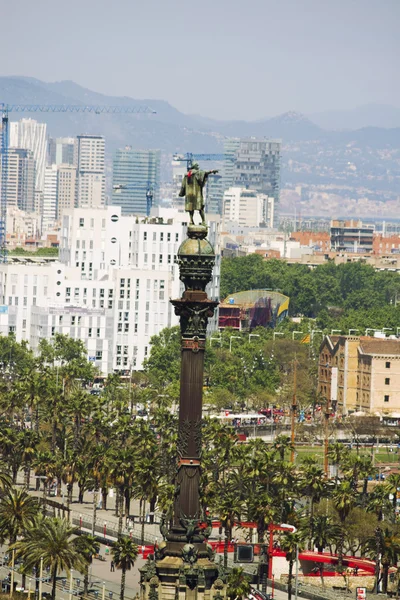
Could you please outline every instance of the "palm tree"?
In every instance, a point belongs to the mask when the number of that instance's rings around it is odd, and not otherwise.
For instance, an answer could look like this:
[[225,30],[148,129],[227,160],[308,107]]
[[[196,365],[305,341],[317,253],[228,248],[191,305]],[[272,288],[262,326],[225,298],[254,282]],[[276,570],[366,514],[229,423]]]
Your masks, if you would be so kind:
[[31,526],[38,513],[39,506],[36,498],[32,497],[24,489],[16,489],[10,488],[3,493],[0,504],[0,537],[8,538],[11,545],[15,542],[18,536],[23,535],[26,530]]
[[232,536],[232,531],[236,517],[240,520],[240,515],[242,508],[242,503],[240,498],[238,498],[237,490],[226,484],[220,489],[220,493],[213,500],[217,502],[215,508],[219,515],[221,524],[225,531],[224,554],[224,567],[227,568],[228,552],[228,546]]
[[84,597],[88,597],[89,577],[89,565],[91,565],[93,561],[93,555],[99,553],[100,545],[95,536],[87,534],[85,535],[80,535],[74,539],[75,546],[78,551],[83,557],[85,561],[84,580]]
[[278,453],[282,462],[285,460],[285,452],[288,451],[292,451],[293,447],[290,437],[285,435],[278,435],[272,445],[272,446]]
[[393,495],[392,503],[393,511],[393,519],[396,520],[397,497],[397,493],[400,488],[400,473],[391,473],[385,483],[388,489],[388,493]]
[[304,467],[303,466],[302,475],[301,487],[304,494],[309,497],[310,501],[309,520],[309,548],[311,551],[311,545],[313,537],[314,517],[314,509],[315,503],[319,501],[327,492],[327,485],[323,470],[315,464],[311,464]]
[[52,600],[55,600],[56,591],[57,575],[60,571],[66,570],[68,573],[72,568],[80,570],[85,569],[86,562],[82,554],[77,550],[76,545],[73,539],[73,535],[77,533],[77,528],[73,528],[66,520],[58,518],[38,518],[35,522],[33,527],[26,531],[23,539],[15,543],[13,547],[16,551],[16,557],[22,557],[26,568],[32,568],[40,563],[43,558],[43,566],[50,569],[52,581]]
[[383,520],[384,513],[389,510],[391,510],[392,505],[389,499],[389,491],[388,487],[384,484],[378,484],[375,488],[369,497],[367,507],[367,511],[374,512],[377,516],[379,522]]
[[375,592],[378,587],[380,556],[382,567],[382,592],[386,594],[387,592],[387,587],[389,570],[391,566],[396,566],[400,555],[400,535],[395,531],[390,528],[386,527],[382,530],[379,526],[374,534],[368,542],[367,548],[377,565],[375,577]]
[[343,570],[343,550],[345,531],[345,522],[352,508],[354,507],[356,499],[356,493],[350,481],[342,481],[333,493],[332,497],[334,506],[338,514],[341,525],[341,532],[338,547],[338,571],[340,574]]
[[240,600],[248,597],[251,590],[251,586],[249,577],[245,574],[242,568],[238,567],[233,567],[229,574],[227,578],[227,595],[230,600]]
[[286,533],[281,539],[281,548],[286,554],[286,559],[289,563],[288,586],[288,600],[291,600],[292,594],[293,572],[293,566],[296,559],[296,554],[302,542],[302,537],[300,532],[296,532],[292,533]]
[[349,451],[348,447],[343,444],[339,442],[334,442],[333,444],[329,444],[328,449],[328,456],[330,463],[334,465],[336,473],[335,480],[336,488],[339,481],[339,469],[348,455],[349,455]]
[[332,553],[331,547],[333,543],[337,542],[340,536],[340,527],[333,523],[329,516],[319,515],[314,518],[313,537],[313,543],[317,548],[318,552],[322,553],[327,546]]
[[120,536],[116,542],[113,545],[111,552],[116,567],[121,570],[121,577],[120,600],[124,600],[125,585],[126,577],[126,571],[132,568],[138,555],[138,546],[129,538]]
[[150,500],[157,496],[157,489],[158,479],[155,466],[156,464],[156,456],[139,456],[136,460],[134,482],[135,496],[140,498],[140,503],[142,510],[141,544],[144,544],[145,517],[146,513],[146,500]]
[[8,473],[6,467],[3,462],[0,465],[0,495],[6,490],[12,487],[12,479]]

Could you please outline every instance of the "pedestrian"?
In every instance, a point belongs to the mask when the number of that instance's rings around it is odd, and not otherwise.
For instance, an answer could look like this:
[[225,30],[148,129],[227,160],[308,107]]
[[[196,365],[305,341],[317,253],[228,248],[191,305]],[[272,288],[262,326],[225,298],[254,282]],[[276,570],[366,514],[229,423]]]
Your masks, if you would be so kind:
[[111,560],[110,567],[110,571],[113,572],[115,571],[115,564],[113,560]]

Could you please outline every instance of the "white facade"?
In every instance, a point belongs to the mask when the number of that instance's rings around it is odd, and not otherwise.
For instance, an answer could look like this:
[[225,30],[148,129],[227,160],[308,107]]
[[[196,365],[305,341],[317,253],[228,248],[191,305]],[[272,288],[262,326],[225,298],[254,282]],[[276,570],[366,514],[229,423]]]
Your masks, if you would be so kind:
[[44,183],[46,159],[46,131],[47,125],[44,123],[39,123],[33,119],[22,119],[18,122],[10,122],[9,130],[10,136],[10,147],[22,148],[32,150],[35,163],[36,174],[35,178],[35,189],[41,192],[44,188]]
[[237,222],[239,225],[247,227],[258,227],[264,220],[264,207],[267,197],[254,191],[238,187],[232,187],[224,192],[223,209],[224,220]]
[[[186,214],[164,209],[154,209],[151,218],[121,216],[121,208],[112,206],[101,209],[74,209],[66,212],[63,218],[60,236],[60,262],[51,262],[30,259],[30,263],[24,264],[21,258],[0,266],[0,334],[14,333],[17,340],[27,339],[36,352],[41,338],[50,339],[56,333],[64,333],[84,342],[91,360],[105,373],[142,368],[143,361],[150,351],[150,339],[164,328],[179,324],[169,299],[181,297],[182,287],[175,259],[177,251],[186,234]],[[218,218],[209,222],[209,239],[219,254],[219,222]],[[217,256],[213,280],[208,289],[209,297],[216,298],[219,294],[219,280],[220,260]],[[211,329],[217,327],[215,318],[210,324]]]
[[54,164],[45,168],[45,174],[43,195],[42,214],[42,231],[52,226],[55,222],[57,217],[57,205],[58,183],[58,172],[57,165]]
[[78,174],[77,197],[77,207],[88,208],[86,207],[99,208],[105,205],[105,176],[104,169],[105,141],[102,136],[90,135],[80,135],[78,138]]

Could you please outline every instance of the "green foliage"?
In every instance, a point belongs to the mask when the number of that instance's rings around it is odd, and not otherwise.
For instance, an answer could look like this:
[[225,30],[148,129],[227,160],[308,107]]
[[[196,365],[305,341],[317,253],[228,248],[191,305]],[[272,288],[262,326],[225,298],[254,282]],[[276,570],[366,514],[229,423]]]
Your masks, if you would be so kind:
[[40,248],[35,251],[27,250],[21,247],[17,247],[13,249],[7,253],[11,256],[29,256],[36,257],[34,256],[41,257],[39,256],[48,257],[58,257],[59,251],[58,247],[48,247]]
[[311,270],[305,265],[291,265],[275,259],[265,260],[260,255],[250,255],[245,257],[223,259],[221,266],[221,299],[237,291],[253,289],[278,289],[284,294],[290,296],[290,314],[316,318],[318,328],[328,329],[339,329],[346,331],[350,328],[359,328],[360,332],[367,328],[393,327],[400,326],[400,309],[394,305],[396,294],[400,294],[400,277],[398,273],[386,271],[375,271],[374,268],[361,262],[354,262],[337,265],[333,263],[326,263]]

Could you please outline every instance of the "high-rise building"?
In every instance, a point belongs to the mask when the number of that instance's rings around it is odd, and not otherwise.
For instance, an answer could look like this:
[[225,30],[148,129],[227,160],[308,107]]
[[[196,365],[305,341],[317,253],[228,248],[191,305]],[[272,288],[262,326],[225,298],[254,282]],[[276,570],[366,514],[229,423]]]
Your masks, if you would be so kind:
[[105,142],[103,136],[93,135],[78,135],[78,170],[77,193],[77,203],[78,207],[93,208],[98,208],[104,206],[105,202],[105,177],[104,168]]
[[58,166],[57,206],[57,219],[61,219],[64,211],[75,207],[76,199],[76,174],[77,172],[75,166],[68,164],[62,164]]
[[47,125],[44,123],[39,123],[33,119],[21,119],[19,122],[10,122],[10,147],[27,149],[32,151],[35,164],[35,192],[43,192],[46,160],[46,131]]
[[223,165],[220,189],[216,191],[212,200],[216,206],[219,202],[222,211],[222,198],[225,191],[231,187],[239,187],[253,190],[275,200],[273,204],[275,209],[274,224],[276,226],[276,209],[279,202],[280,184],[280,164],[281,142],[277,140],[237,139],[225,140],[224,147],[225,160]]
[[33,156],[33,152],[27,149],[15,148],[10,148],[8,155],[8,165],[7,188],[6,192],[7,196],[7,206],[15,206],[22,210],[30,212],[34,211],[35,185],[35,162]]
[[65,137],[63,138],[50,138],[48,145],[48,164],[67,165],[74,165],[76,168],[78,161],[78,142],[77,138],[69,137]]
[[159,203],[160,171],[160,150],[135,150],[130,147],[117,150],[113,163],[113,186],[112,205],[121,206],[122,214],[147,214],[147,193],[149,189],[153,196],[152,203],[156,207]]
[[54,164],[45,168],[45,173],[43,197],[43,204],[41,213],[42,215],[42,225],[43,229],[54,224],[57,217],[57,186],[58,180],[57,165]]
[[274,198],[277,205],[279,203],[280,181],[280,162],[281,142],[277,140],[267,140],[245,139],[240,141],[239,147],[236,153],[236,160],[234,170],[234,184],[241,187],[250,188]]

